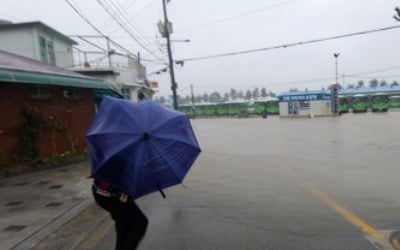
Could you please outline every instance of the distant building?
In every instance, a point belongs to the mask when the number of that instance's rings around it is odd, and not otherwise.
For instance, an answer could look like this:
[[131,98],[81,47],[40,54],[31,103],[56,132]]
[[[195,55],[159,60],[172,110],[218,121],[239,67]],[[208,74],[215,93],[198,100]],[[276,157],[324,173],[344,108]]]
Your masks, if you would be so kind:
[[82,64],[78,62],[76,67],[72,69],[78,73],[104,80],[113,84],[113,85],[126,100],[139,101],[139,94],[144,94],[146,99],[151,99],[155,91],[147,80],[146,75],[146,68],[141,64],[137,58],[129,55],[115,54],[108,54],[103,51],[103,55],[96,53],[99,58],[103,58],[105,60],[98,60],[94,59],[90,62],[92,60],[87,59],[90,55],[90,53],[85,53],[85,60]]
[[345,96],[350,96],[358,94],[364,94],[368,95],[380,93],[384,93],[390,95],[399,95],[400,93],[400,86],[378,86],[380,87],[376,87],[348,88],[344,88],[339,90],[339,94]]
[[0,20],[0,50],[2,50],[19,55],[33,59],[49,64],[65,68],[72,67],[74,64],[72,52],[72,46],[78,44],[74,40],[45,24],[39,21],[35,22],[15,23],[7,22],[9,21]]
[[61,154],[67,152],[80,152],[84,150],[86,145],[84,140],[84,136],[95,114],[96,104],[103,95],[121,96],[105,82],[76,73],[66,69],[42,63],[29,58],[23,57],[0,50],[0,113],[4,116],[0,121],[0,165],[12,162]]
[[330,91],[318,90],[320,91],[305,91],[289,92],[283,93],[278,96],[279,102],[279,108],[280,116],[287,117],[297,117],[324,116],[328,116],[332,114],[331,109],[331,95]]

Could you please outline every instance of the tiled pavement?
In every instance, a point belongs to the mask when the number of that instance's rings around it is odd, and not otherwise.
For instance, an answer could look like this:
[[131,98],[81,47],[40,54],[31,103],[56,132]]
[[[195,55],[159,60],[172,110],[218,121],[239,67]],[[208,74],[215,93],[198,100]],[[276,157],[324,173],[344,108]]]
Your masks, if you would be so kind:
[[61,167],[55,168],[13,177],[4,178],[0,179],[0,249],[28,249],[36,244],[50,233],[61,226],[93,202],[90,193],[89,164],[88,162],[84,162]]

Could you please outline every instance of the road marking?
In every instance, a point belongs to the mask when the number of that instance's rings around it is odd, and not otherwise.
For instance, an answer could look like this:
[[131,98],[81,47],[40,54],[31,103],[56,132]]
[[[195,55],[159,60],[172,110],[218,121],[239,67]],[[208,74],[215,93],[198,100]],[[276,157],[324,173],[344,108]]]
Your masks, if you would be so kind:
[[92,249],[96,247],[100,240],[104,238],[104,237],[109,231],[113,226],[113,221],[108,217],[95,229],[97,230],[92,231],[75,249]]
[[[341,205],[327,194],[318,189],[316,186],[309,182],[301,180],[299,176],[294,174],[292,170],[286,169],[290,176],[296,180],[304,189],[310,193],[328,207],[343,217],[347,221],[356,227],[369,236],[371,241],[376,245],[384,249],[389,250],[400,250],[400,245],[396,245],[396,243],[393,243],[393,246],[389,243],[386,237],[378,230],[373,227],[356,215]],[[397,240],[393,240],[398,243]]]

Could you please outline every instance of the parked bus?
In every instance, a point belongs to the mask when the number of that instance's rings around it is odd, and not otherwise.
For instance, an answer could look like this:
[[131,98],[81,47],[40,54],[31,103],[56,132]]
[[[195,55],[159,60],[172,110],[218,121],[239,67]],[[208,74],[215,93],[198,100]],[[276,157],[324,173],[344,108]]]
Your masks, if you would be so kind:
[[396,96],[390,96],[389,99],[389,107],[392,108],[400,108],[400,96],[398,95],[394,95]]
[[271,100],[268,100],[266,105],[267,109],[267,113],[271,115],[278,115],[279,113],[279,100],[276,98],[271,98]]
[[353,96],[352,97],[352,103],[351,105],[353,113],[367,112],[368,104],[368,97],[364,94],[357,94]]
[[384,93],[376,93],[371,96],[371,104],[372,112],[387,112],[389,108],[389,98],[388,94]]
[[258,100],[254,102],[254,108],[255,112],[257,115],[261,115],[266,111],[269,115],[279,114],[279,102],[277,98],[273,97],[267,97],[266,99],[262,100]]
[[191,104],[186,104],[182,105],[179,105],[178,110],[182,112],[187,114],[189,117],[193,117],[194,115],[194,110],[195,106],[194,108]]
[[339,112],[340,114],[344,113],[348,113],[350,108],[350,105],[347,97],[345,96],[338,96],[339,100]]

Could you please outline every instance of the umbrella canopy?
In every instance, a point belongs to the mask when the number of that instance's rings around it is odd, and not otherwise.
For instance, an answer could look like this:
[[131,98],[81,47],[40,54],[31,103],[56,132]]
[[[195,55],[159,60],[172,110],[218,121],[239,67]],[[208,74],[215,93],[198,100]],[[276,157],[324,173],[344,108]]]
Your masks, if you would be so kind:
[[187,115],[183,113],[164,107],[151,100],[147,100],[137,103],[122,99],[104,97],[99,110],[86,136],[89,151],[92,160],[91,177],[112,183],[135,198],[181,183],[190,168],[201,151]]

